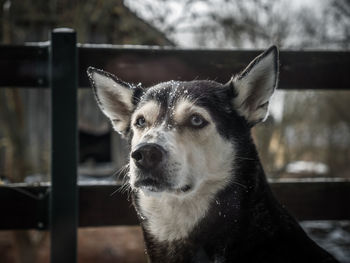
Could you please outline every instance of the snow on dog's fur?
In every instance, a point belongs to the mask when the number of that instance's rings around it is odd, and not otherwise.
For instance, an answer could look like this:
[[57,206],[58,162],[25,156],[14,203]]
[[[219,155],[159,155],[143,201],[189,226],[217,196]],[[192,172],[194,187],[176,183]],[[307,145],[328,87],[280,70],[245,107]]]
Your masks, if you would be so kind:
[[88,72],[98,104],[107,117],[109,117],[115,130],[130,141],[129,183],[133,196],[133,202],[139,216],[144,233],[148,254],[152,262],[301,262],[305,259],[309,260],[334,259],[308,238],[295,221],[278,203],[271,193],[268,185],[250,134],[250,128],[267,117],[269,101],[277,85],[278,75],[278,51],[276,47],[271,47],[249,64],[243,72],[233,77],[226,85],[211,81],[169,81],[147,88],[131,85],[118,79],[112,74],[90,67]]

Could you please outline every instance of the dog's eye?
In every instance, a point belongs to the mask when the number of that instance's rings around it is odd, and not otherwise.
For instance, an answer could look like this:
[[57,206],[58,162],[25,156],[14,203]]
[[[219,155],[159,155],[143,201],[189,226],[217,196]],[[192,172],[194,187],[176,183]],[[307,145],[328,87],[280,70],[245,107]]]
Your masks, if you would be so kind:
[[201,116],[197,114],[193,114],[190,118],[190,122],[191,126],[197,128],[201,128],[207,125],[208,122]]
[[141,116],[137,118],[135,122],[135,125],[140,128],[144,128],[146,124],[146,120],[145,119],[143,116]]

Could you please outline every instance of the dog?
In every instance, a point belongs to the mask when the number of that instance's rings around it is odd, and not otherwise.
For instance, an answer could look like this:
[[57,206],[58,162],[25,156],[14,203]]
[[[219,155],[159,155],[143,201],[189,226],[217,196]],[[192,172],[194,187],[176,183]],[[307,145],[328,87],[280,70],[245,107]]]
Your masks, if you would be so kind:
[[332,256],[309,238],[296,221],[278,202],[273,195],[268,184],[251,135],[251,127],[267,119],[269,102],[278,82],[279,68],[278,50],[276,46],[272,46],[256,58],[239,74],[233,77],[225,84],[207,80],[181,81],[164,82],[148,88],[132,85],[121,80],[110,73],[90,67],[87,72],[98,104],[103,113],[110,119],[114,129],[130,142],[130,155],[128,181],[132,194],[133,204],[137,212],[143,231],[147,252],[150,262],[268,262],[337,262]]

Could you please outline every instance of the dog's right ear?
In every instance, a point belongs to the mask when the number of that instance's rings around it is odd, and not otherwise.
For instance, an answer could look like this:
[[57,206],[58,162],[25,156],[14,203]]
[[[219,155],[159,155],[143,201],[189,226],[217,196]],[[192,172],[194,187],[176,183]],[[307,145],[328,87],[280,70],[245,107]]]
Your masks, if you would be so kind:
[[252,126],[259,122],[263,121],[267,118],[268,112],[269,101],[276,88],[278,80],[278,72],[279,74],[278,66],[279,62],[278,57],[278,50],[276,46],[272,46],[263,53],[254,59],[242,73],[232,79],[229,83],[231,85],[236,96],[233,100],[233,104],[239,114],[245,117],[250,126]]
[[133,100],[133,96],[134,90],[133,86],[127,83],[120,80],[112,74],[92,67],[89,67],[87,71],[88,76],[93,89],[96,100],[99,106],[102,111],[111,121],[114,129],[122,135],[126,135],[129,128],[130,122],[131,114],[134,108]]

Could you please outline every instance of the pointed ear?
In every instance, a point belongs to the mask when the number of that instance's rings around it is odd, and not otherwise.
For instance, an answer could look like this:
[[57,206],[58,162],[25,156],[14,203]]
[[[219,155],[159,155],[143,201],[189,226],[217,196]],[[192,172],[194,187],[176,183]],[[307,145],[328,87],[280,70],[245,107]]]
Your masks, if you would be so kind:
[[234,90],[234,94],[236,95],[233,100],[233,104],[240,115],[244,116],[250,125],[252,126],[259,122],[263,121],[267,118],[269,101],[277,86],[279,69],[278,71],[278,50],[276,46],[272,46],[263,53],[254,59],[241,74],[231,79],[231,86]]
[[112,74],[92,67],[89,67],[87,71],[88,76],[90,80],[91,85],[93,89],[96,100],[99,106],[102,111],[111,121],[114,129],[122,135],[126,135],[129,128],[131,114],[134,108],[133,99],[134,88],[129,84],[120,80]]

